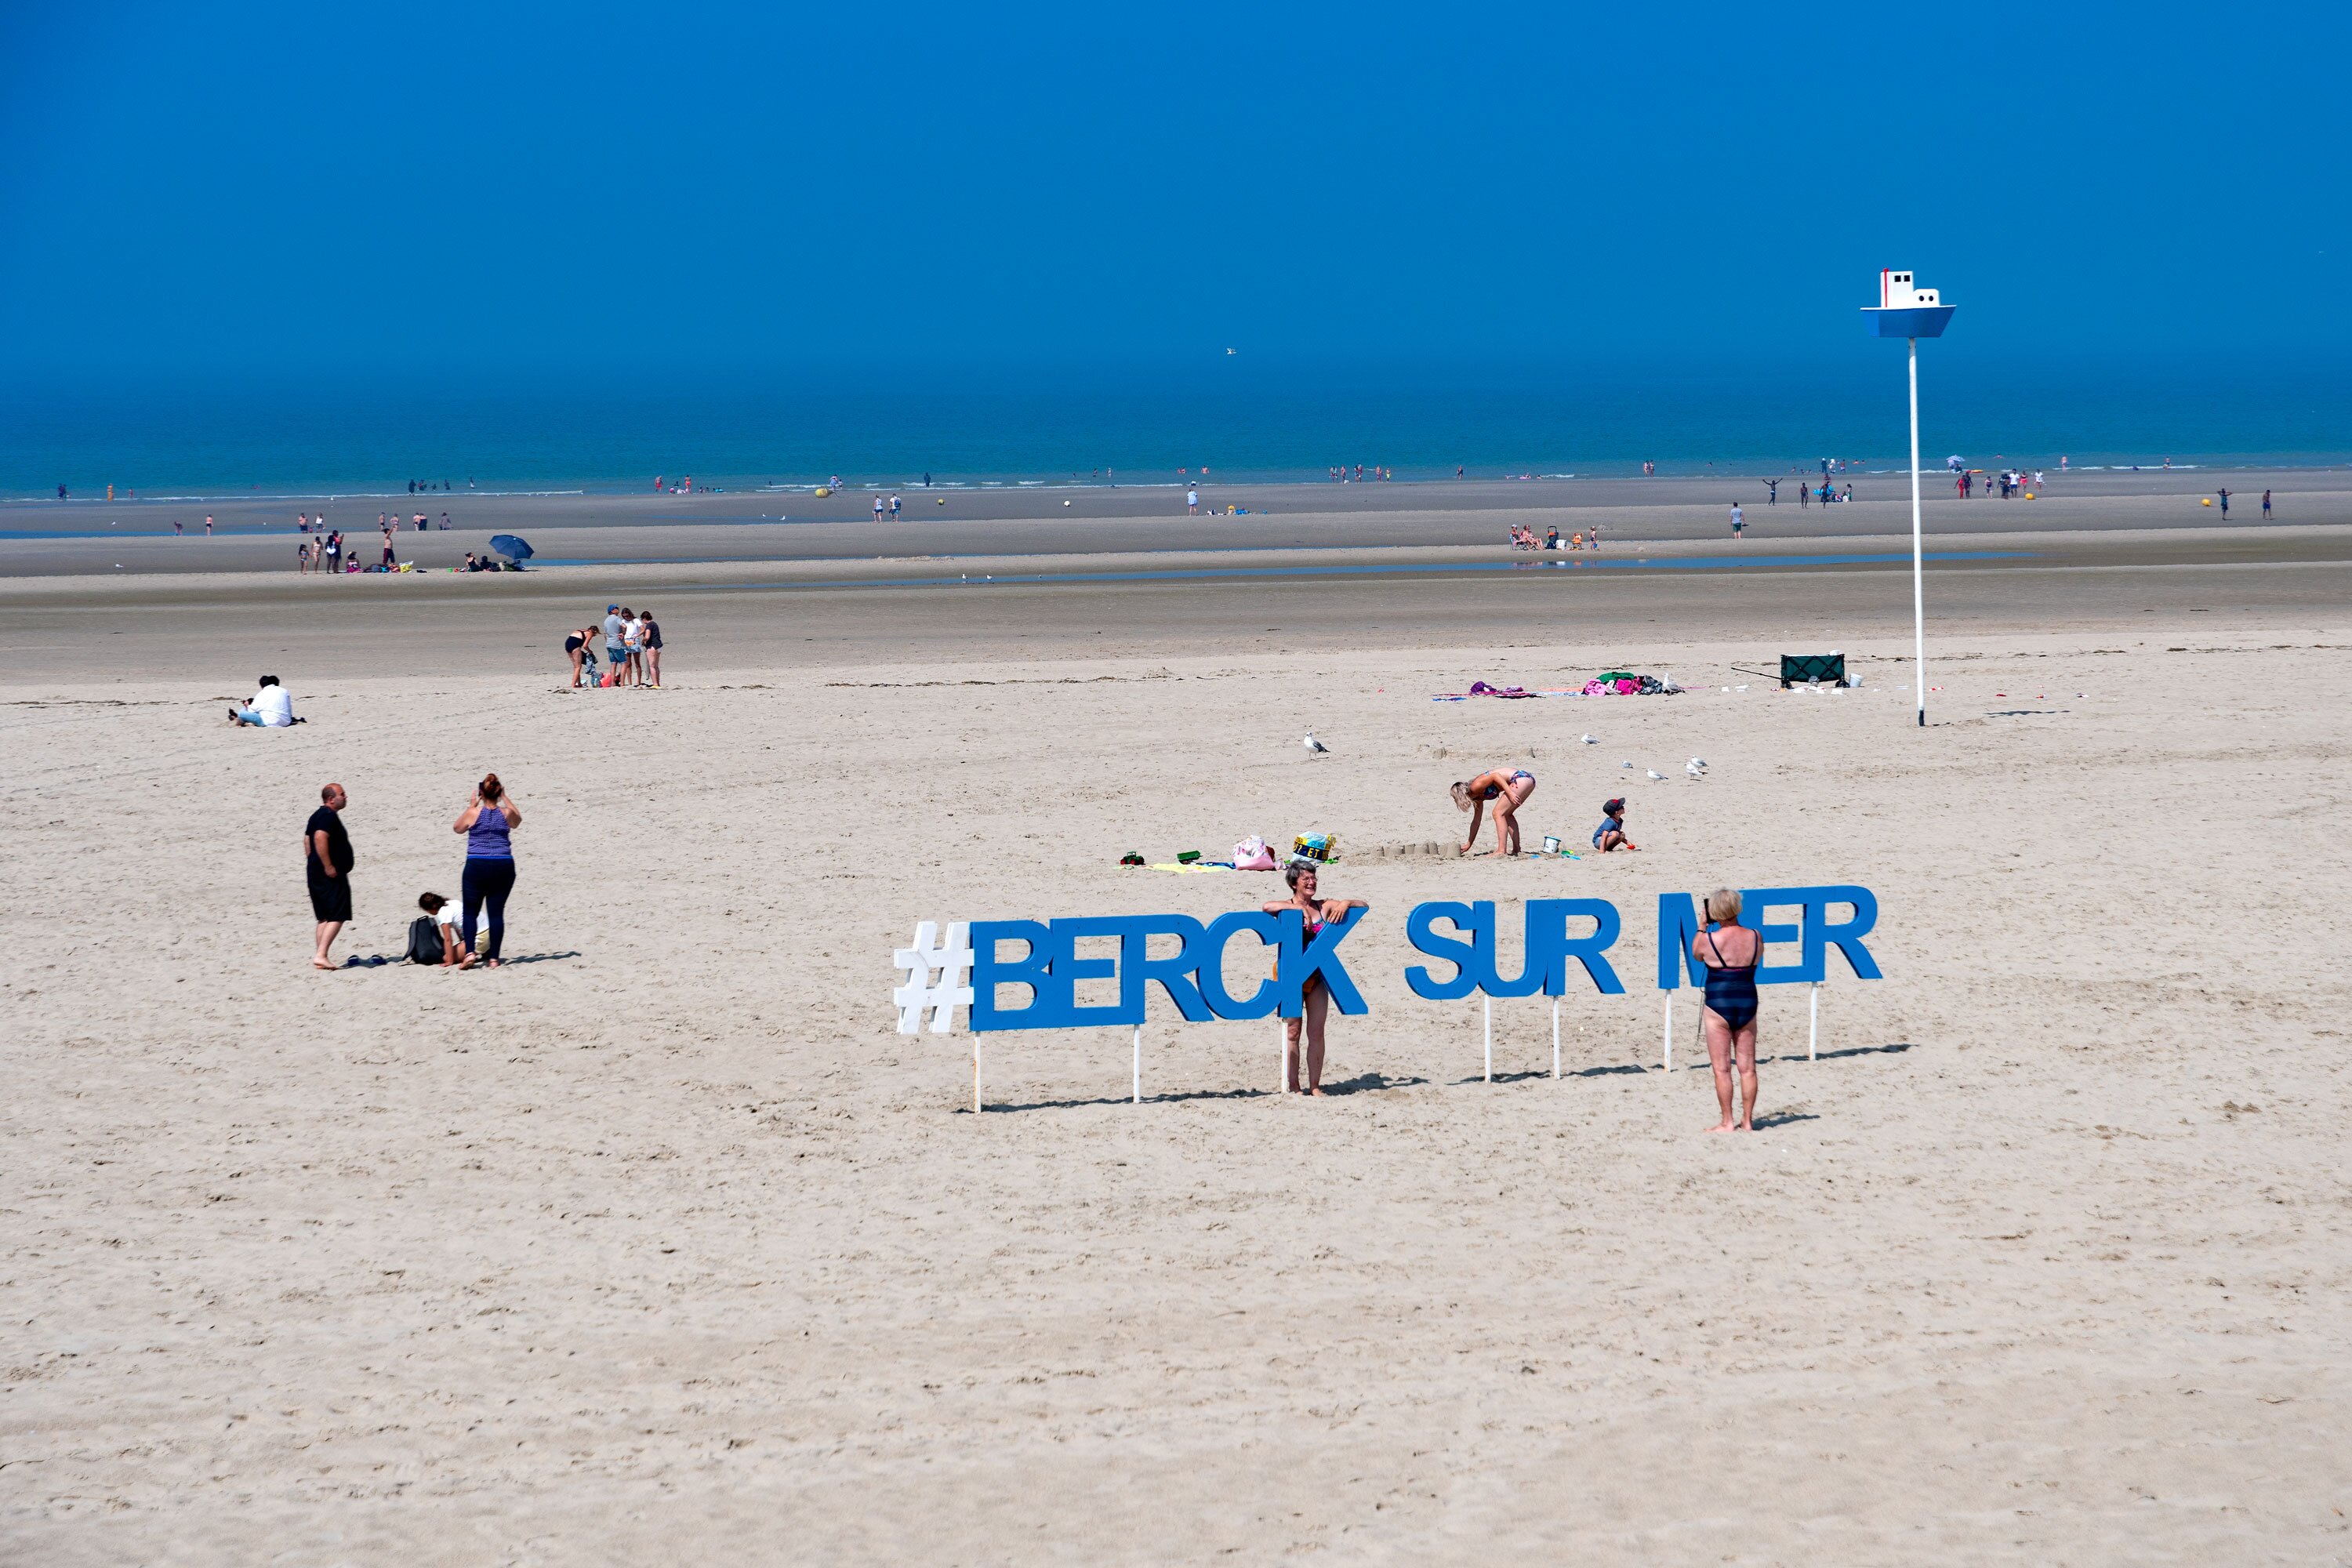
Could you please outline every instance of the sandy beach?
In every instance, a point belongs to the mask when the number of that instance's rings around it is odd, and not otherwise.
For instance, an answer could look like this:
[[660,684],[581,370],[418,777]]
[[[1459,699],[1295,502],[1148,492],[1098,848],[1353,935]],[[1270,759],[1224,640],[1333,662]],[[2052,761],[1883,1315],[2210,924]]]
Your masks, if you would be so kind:
[[[1229,521],[1005,505],[882,540],[855,515],[769,527],[617,501],[516,500],[422,539],[436,564],[517,527],[559,564],[519,574],[298,578],[285,526],[213,540],[33,538],[85,527],[13,507],[0,520],[0,606],[21,643],[0,679],[0,844],[21,882],[9,911],[0,1562],[47,1564],[829,1563],[2319,1563],[2352,1555],[2345,975],[2330,947],[2352,776],[2352,489],[2305,473],[2264,529],[2246,475],[2229,527],[2194,500],[2206,476],[2112,476],[2042,500],[1932,505],[1930,726],[1912,724],[1907,508],[1889,479],[1853,508],[1759,507],[1736,562],[1712,496],[1370,486]],[[1135,1106],[1124,1030],[992,1036],[983,1115],[971,1114],[971,1037],[896,1034],[889,956],[920,921],[1238,910],[1274,896],[1274,878],[1119,868],[1316,829],[1341,839],[1326,889],[1373,905],[1349,951],[1370,1012],[1333,1021],[1327,1100],[1275,1095],[1270,1027],[1178,1022],[1155,1005]],[[1802,986],[1765,992],[1759,1133],[1715,1138],[1712,1080],[1685,1034],[1664,1069],[1650,919],[1660,893],[1821,881],[1875,889],[1882,982],[1831,981],[1810,1061]],[[357,916],[338,953],[397,955],[418,892],[457,890],[457,814],[492,768],[527,810],[504,970],[310,969],[299,833],[326,780],[349,787]],[[1481,1080],[1481,1010],[1406,990],[1415,902],[1614,900],[1628,994],[1569,994],[1559,1080],[1541,999],[1496,1004],[1496,1080]],[[1547,862],[1461,859],[1448,783],[1500,764],[1537,774],[1524,827],[1583,844],[1604,796],[1626,795],[1641,854]],[[662,692],[566,690],[559,642],[614,598],[659,607],[671,660]],[[1475,681],[1565,688],[1610,668],[1674,674],[1669,698],[1433,702]],[[1609,563],[1510,553],[1505,523],[1604,520]],[[303,726],[236,731],[221,711],[266,669],[286,679]],[[1789,693],[1750,672],[1839,648],[1861,689]]]

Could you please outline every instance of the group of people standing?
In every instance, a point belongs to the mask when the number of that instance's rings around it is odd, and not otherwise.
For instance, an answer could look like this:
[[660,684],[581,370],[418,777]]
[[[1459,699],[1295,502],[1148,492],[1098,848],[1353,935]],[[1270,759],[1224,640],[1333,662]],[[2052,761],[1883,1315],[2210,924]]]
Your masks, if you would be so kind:
[[[571,664],[572,686],[577,689],[583,682],[597,687],[635,687],[660,690],[664,642],[662,631],[650,608],[639,612],[616,604],[609,605],[603,623],[573,629],[566,637],[563,647]],[[599,675],[593,643],[601,637],[609,669]]]
[[[467,852],[461,877],[462,916],[453,922],[438,919],[448,901],[436,892],[422,895],[418,907],[437,924],[453,928],[436,940],[433,959],[422,957],[414,930],[407,955],[413,962],[436,962],[460,968],[500,966],[506,907],[517,876],[510,833],[522,823],[522,813],[494,772],[477,784],[468,804],[453,823],[453,832],[467,837]],[[307,820],[303,835],[306,879],[315,921],[314,969],[334,970],[331,946],[353,915],[352,875],[356,858],[341,815],[350,801],[341,784],[330,782],[320,792],[320,805]],[[487,911],[487,936],[479,951],[476,950],[477,923]]]

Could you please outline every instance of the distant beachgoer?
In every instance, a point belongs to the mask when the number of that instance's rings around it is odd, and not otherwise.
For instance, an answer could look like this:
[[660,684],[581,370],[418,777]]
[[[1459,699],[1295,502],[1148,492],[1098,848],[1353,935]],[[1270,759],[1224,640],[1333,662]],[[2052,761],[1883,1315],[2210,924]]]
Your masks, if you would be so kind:
[[457,913],[442,895],[429,891],[420,896],[418,907],[424,913],[411,922],[406,955],[408,962],[423,965],[470,967],[473,962],[472,953],[463,952],[458,942]]
[[1457,465],[1456,476],[1458,481],[1464,479],[1465,475],[1465,467],[1462,465]]
[[1189,514],[1197,515],[1199,508],[1199,496],[1197,489],[1188,489],[1186,498]]
[[[1305,1035],[1304,1093],[1321,1097],[1320,1080],[1326,1058],[1325,1031],[1329,1002],[1328,990],[1319,973],[1310,974],[1302,993],[1302,1017],[1286,1021],[1286,1089],[1301,1091],[1300,1036]],[[1370,909],[1362,899],[1324,900],[1318,895],[1317,866],[1298,862],[1288,867],[1285,874],[1293,897],[1287,900],[1263,904],[1263,912],[1273,914],[1295,908],[1302,913],[1307,938],[1310,941],[1321,933],[1326,924],[1344,919],[1349,910]]]
[[[1755,975],[1763,952],[1760,933],[1738,924],[1742,899],[1737,891],[1717,889],[1705,900],[1705,922],[1714,928],[1692,938],[1691,957],[1707,967],[1703,1021],[1722,1116],[1713,1132],[1752,1131],[1759,1089],[1755,1057],[1759,1000]],[[1739,1081],[1741,1112],[1736,1119],[1733,1082],[1735,1065]]]
[[350,874],[355,858],[339,813],[348,803],[347,794],[339,784],[330,783],[320,790],[321,805],[307,820],[304,835],[306,879],[316,922],[314,968],[333,970],[328,952],[335,937],[352,916]]
[[1801,508],[1809,507],[1811,498],[1810,485],[1801,484],[1798,491]]
[[651,611],[647,610],[641,613],[644,672],[653,690],[661,689],[661,658],[663,645],[661,630]]
[[383,536],[382,555],[381,566],[388,572],[396,563],[395,552],[392,534],[388,529]]
[[630,684],[641,687],[646,684],[643,657],[643,619],[633,609],[623,606],[625,658],[631,678]]
[[1625,833],[1623,819],[1626,803],[1622,797],[1616,797],[1603,803],[1603,821],[1594,829],[1591,841],[1593,847],[1604,853],[1621,848],[1638,851],[1639,847]]
[[1768,489],[1768,505],[1777,505],[1777,487],[1779,482],[1779,479],[1769,479],[1764,481]]
[[478,784],[469,805],[453,825],[453,831],[468,837],[462,884],[464,909],[460,936],[463,946],[473,952],[478,914],[488,906],[488,940],[479,955],[488,968],[499,968],[505,910],[517,875],[509,837],[523,816],[494,772]]
[[1851,503],[1853,499],[1852,481],[1849,481],[1844,487],[1841,499],[1843,502]]
[[1745,525],[1744,513],[1739,504],[1734,503],[1730,510],[1729,518],[1731,535],[1738,540],[1743,533]]
[[571,664],[572,689],[580,688],[588,662],[594,655],[588,646],[589,641],[599,635],[598,629],[593,626],[574,629],[567,635],[563,647]]
[[206,537],[212,537],[214,533],[214,521],[211,515],[207,515],[205,521]]
[[884,514],[885,503],[883,498],[877,494],[873,498],[873,519],[877,522],[881,521]]
[[1570,548],[1575,551],[1581,552],[1585,546],[1585,536],[1581,531],[1572,532]]
[[2222,489],[2217,491],[2217,496],[2221,514],[2226,519],[2228,514],[2231,493],[2228,489]]
[[616,687],[626,684],[626,672],[625,625],[619,605],[610,605],[603,625],[603,637],[606,656],[611,668],[612,684]]
[[2273,507],[2272,491],[2266,488],[2263,494],[2261,505],[2263,520],[2267,522],[2271,520]]
[[257,693],[241,707],[228,709],[228,719],[232,723],[259,727],[289,727],[295,722],[289,693],[274,674],[259,677]]
[[[1542,547],[1548,551],[1555,551],[1560,549],[1560,537],[1558,528],[1554,526],[1549,529]],[[1580,545],[1580,535],[1578,540]]]
[[890,518],[894,521],[898,521],[901,514],[901,497],[894,491],[889,497],[888,507]]
[[1507,771],[1497,768],[1450,786],[1457,808],[1473,814],[1469,835],[1458,852],[1466,856],[1474,850],[1486,803],[1493,802],[1497,852],[1513,857],[1520,852],[1520,837],[1516,814],[1532,794],[1537,783],[1534,774],[1523,769]]
[[1596,551],[1601,547],[1601,524],[1596,521],[1588,528],[1587,534],[1587,546]]

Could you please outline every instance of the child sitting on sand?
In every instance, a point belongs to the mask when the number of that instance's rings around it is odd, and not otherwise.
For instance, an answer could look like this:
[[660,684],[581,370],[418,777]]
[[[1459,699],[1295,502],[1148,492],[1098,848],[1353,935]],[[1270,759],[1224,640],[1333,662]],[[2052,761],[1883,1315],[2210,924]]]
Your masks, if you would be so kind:
[[412,963],[469,968],[474,961],[472,953],[465,952],[459,940],[457,912],[442,895],[428,891],[417,900],[423,913],[411,924],[406,958]]
[[1626,803],[1622,796],[1606,801],[1603,805],[1604,820],[1592,833],[1591,843],[1596,849],[1605,852],[1616,849],[1638,850],[1639,847],[1624,834],[1622,820]]

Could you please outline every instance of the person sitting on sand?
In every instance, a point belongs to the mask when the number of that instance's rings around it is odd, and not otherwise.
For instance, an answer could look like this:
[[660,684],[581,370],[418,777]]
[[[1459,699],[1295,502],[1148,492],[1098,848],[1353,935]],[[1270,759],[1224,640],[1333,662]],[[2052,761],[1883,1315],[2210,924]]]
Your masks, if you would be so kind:
[[1515,857],[1520,851],[1520,837],[1515,813],[1532,794],[1536,782],[1534,774],[1525,770],[1507,771],[1497,768],[1451,786],[1451,794],[1458,809],[1471,812],[1473,818],[1467,840],[1460,847],[1460,853],[1466,856],[1475,848],[1486,804],[1494,802],[1494,820],[1498,852]]
[[[1711,1132],[1751,1131],[1758,1094],[1756,1051],[1759,1004],[1756,975],[1762,953],[1761,933],[1738,923],[1743,901],[1737,891],[1719,889],[1707,895],[1704,906],[1706,922],[1711,929],[1692,938],[1691,957],[1707,967],[1703,1020],[1721,1114],[1720,1123]],[[1736,1063],[1744,1110],[1734,1117],[1733,1075]]]
[[1604,852],[1618,849],[1639,850],[1639,846],[1632,842],[1623,830],[1624,798],[1617,797],[1603,803],[1603,822],[1594,829],[1591,839],[1592,847]]
[[1549,529],[1544,541],[1543,548],[1547,551],[1554,551],[1560,548],[1560,535],[1555,525]]
[[418,906],[423,915],[411,922],[407,955],[408,962],[425,965],[471,968],[475,957],[459,943],[457,910],[441,895],[429,891],[420,896]]
[[[1302,1031],[1306,1037],[1304,1093],[1321,1097],[1320,1079],[1325,1061],[1325,1029],[1329,1003],[1328,989],[1319,973],[1309,976],[1302,995],[1302,1017],[1286,1020],[1286,1091],[1301,1090],[1300,1047]],[[1291,900],[1263,904],[1263,912],[1274,914],[1295,908],[1303,914],[1306,936],[1310,942],[1322,931],[1325,924],[1344,919],[1349,910],[1370,909],[1361,899],[1323,900],[1318,892],[1318,867],[1309,863],[1294,863],[1286,870],[1286,879],[1292,891]]]
[[241,707],[228,709],[228,719],[232,723],[259,727],[289,727],[297,721],[291,709],[290,695],[274,674],[259,677],[258,688],[253,698]]

